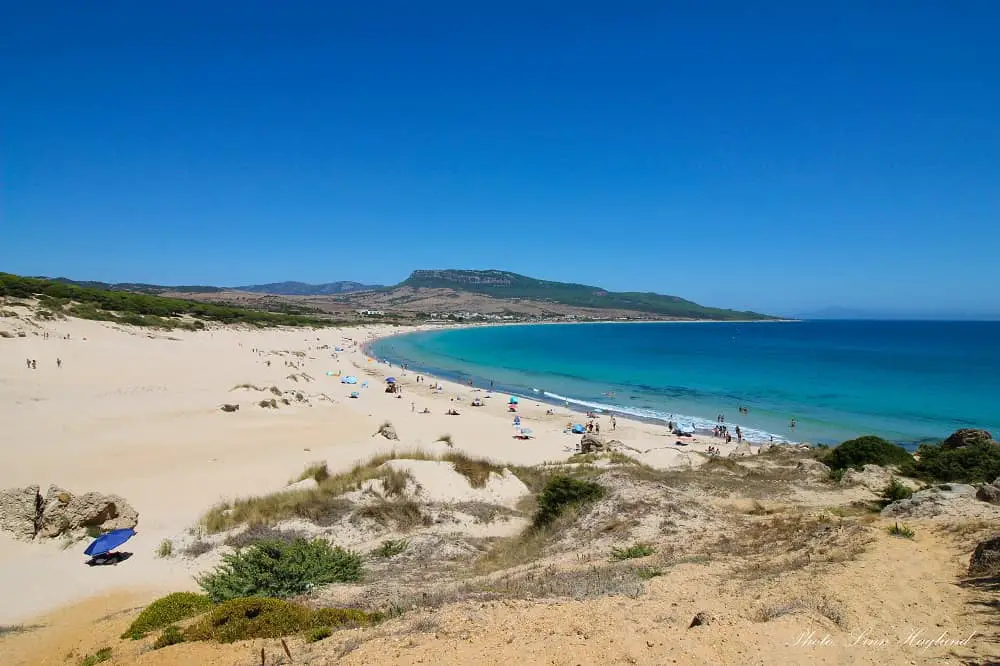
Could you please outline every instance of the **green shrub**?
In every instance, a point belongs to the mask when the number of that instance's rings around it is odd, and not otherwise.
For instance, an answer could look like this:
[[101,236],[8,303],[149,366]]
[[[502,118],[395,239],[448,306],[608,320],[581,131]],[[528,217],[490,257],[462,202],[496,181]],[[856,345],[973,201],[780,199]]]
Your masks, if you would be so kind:
[[318,627],[307,631],[305,638],[308,643],[318,642],[332,635],[332,629],[328,627]]
[[184,634],[178,627],[172,625],[165,628],[164,630],[154,643],[153,648],[155,650],[181,643],[185,641]]
[[112,656],[112,651],[110,647],[106,647],[99,650],[95,653],[87,656],[80,661],[80,666],[94,666],[97,664],[105,662],[110,660]]
[[141,638],[150,632],[167,626],[184,619],[200,614],[212,606],[211,600],[206,596],[199,594],[187,592],[178,592],[166,596],[153,602],[140,613],[121,637],[136,640]]
[[654,567],[642,567],[636,570],[636,575],[643,580],[647,580],[664,575],[664,573],[662,569]]
[[905,524],[901,526],[898,522],[886,529],[889,535],[911,539],[915,537],[915,532]]
[[903,484],[893,477],[883,491],[881,496],[886,503],[890,503],[901,500],[910,498],[914,492],[910,488]]
[[639,558],[648,556],[655,553],[655,549],[652,545],[644,543],[637,543],[625,548],[616,547],[612,548],[611,555],[611,560],[622,560]]
[[918,459],[914,466],[914,473],[917,477],[940,482],[970,483],[991,482],[1000,476],[1000,445],[988,442],[979,442],[965,447],[946,449],[939,445],[923,444],[918,449]]
[[325,608],[315,611],[301,605],[274,598],[251,597],[234,599],[221,603],[202,619],[183,632],[187,641],[214,640],[225,643],[256,638],[276,638],[311,629],[369,625],[382,619],[379,615],[352,609]]
[[212,571],[197,578],[197,582],[213,601],[224,601],[237,598],[258,596],[284,598],[307,592],[312,586],[340,582],[352,582],[360,580],[362,572],[362,558],[358,554],[333,546],[322,538],[311,541],[297,539],[289,544],[279,541],[261,541],[245,549],[224,555],[222,563]]
[[914,462],[912,456],[902,447],[875,436],[863,436],[843,443],[831,450],[822,461],[832,469],[845,469],[850,468],[861,469],[865,464],[911,466]]
[[564,475],[555,475],[548,480],[537,499],[538,508],[533,523],[536,528],[546,526],[560,516],[567,507],[597,500],[604,496],[605,490],[602,486],[596,483],[577,479]]
[[372,555],[381,558],[390,558],[402,553],[406,550],[409,544],[408,540],[402,539],[398,540],[384,540],[381,545],[372,551]]
[[173,551],[173,545],[172,541],[168,539],[161,540],[161,542],[157,550],[157,555],[161,558],[167,558],[171,556]]

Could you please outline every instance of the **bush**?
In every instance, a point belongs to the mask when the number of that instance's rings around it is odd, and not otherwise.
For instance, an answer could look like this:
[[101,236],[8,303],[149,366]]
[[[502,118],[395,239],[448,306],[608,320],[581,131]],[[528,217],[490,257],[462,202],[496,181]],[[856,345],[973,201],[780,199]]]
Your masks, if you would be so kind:
[[309,643],[317,642],[326,638],[332,635],[332,629],[328,627],[317,627],[307,632],[305,639]]
[[641,543],[637,543],[625,548],[613,547],[611,553],[611,560],[622,560],[640,558],[655,554],[655,548],[649,544]]
[[173,551],[173,545],[172,541],[168,539],[164,539],[160,544],[157,550],[157,555],[161,558],[167,558],[171,556]]
[[921,445],[918,450],[918,459],[914,466],[913,473],[920,478],[942,482],[969,483],[990,482],[1000,476],[1000,445],[988,442],[981,442],[960,448],[946,449],[939,445]]
[[882,493],[882,498],[886,503],[890,503],[901,500],[910,498],[914,492],[910,488],[901,483],[893,476],[890,482],[885,488]]
[[213,604],[207,596],[188,592],[178,592],[166,596],[153,602],[140,613],[121,637],[136,640],[141,638],[150,632],[167,626],[179,621],[199,614],[209,609]]
[[580,480],[564,475],[556,475],[548,480],[538,497],[538,508],[533,521],[535,527],[542,527],[551,523],[569,506],[581,504],[597,500],[604,496],[605,490],[601,485],[593,482]]
[[95,653],[84,658],[80,662],[80,666],[94,666],[97,664],[105,662],[110,660],[112,656],[112,651],[110,647],[106,647],[99,650]]
[[901,526],[898,522],[886,529],[889,535],[911,539],[915,537],[915,532],[905,524]]
[[845,469],[850,468],[861,469],[865,464],[884,465],[912,466],[914,461],[912,456],[902,447],[875,436],[864,436],[852,440],[846,441],[833,449],[822,461],[832,469]]
[[225,643],[256,638],[278,638],[309,629],[369,625],[381,619],[379,615],[366,613],[360,610],[327,608],[314,611],[304,606],[273,598],[253,597],[234,599],[219,604],[214,610],[183,633],[187,641],[214,640]]
[[258,596],[284,598],[307,592],[313,586],[341,582],[352,582],[360,580],[362,572],[362,560],[360,555],[331,545],[321,538],[310,541],[297,539],[289,544],[279,541],[263,541],[241,550],[223,556],[223,562],[211,572],[197,578],[197,582],[213,601],[224,601],[244,597]]
[[381,545],[372,551],[372,555],[381,558],[390,558],[402,553],[407,549],[409,542],[404,539],[399,540],[384,540]]
[[154,643],[153,648],[155,650],[181,643],[185,641],[184,634],[178,627],[172,625],[165,628],[164,630]]

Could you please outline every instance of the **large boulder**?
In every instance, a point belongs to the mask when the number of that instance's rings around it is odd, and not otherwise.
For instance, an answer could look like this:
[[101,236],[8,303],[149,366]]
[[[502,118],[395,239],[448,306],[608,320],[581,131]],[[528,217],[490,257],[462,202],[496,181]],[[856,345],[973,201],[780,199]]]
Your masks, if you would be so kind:
[[978,489],[976,493],[976,498],[981,501],[987,502],[991,504],[1000,505],[1000,477],[991,484],[985,484]]
[[942,442],[941,447],[946,450],[991,443],[993,440],[991,433],[987,431],[978,429],[960,429],[951,435]]
[[81,495],[74,495],[63,489],[53,485],[48,488],[42,507],[41,518],[38,533],[38,537],[54,537],[95,526],[103,531],[125,528],[134,528],[138,522],[138,513],[128,502],[119,496],[111,494],[107,495],[96,492],[88,492]]
[[0,490],[0,530],[10,532],[16,539],[29,540],[33,538],[37,530],[39,510],[41,499],[39,493],[40,488],[36,484],[22,488],[11,488]]
[[828,479],[830,475],[830,468],[826,465],[819,461],[814,459],[805,459],[799,461],[796,465],[796,471],[807,478],[819,480],[822,479]]
[[979,543],[970,559],[969,571],[969,575],[974,576],[993,576],[1000,575],[1000,533]]
[[982,511],[977,510],[975,499],[976,489],[972,486],[964,484],[943,484],[914,493],[910,498],[891,503],[882,510],[881,516],[891,518],[931,518],[936,516],[973,517],[985,516]]
[[851,469],[846,470],[841,479],[841,484],[846,485],[861,485],[875,493],[881,493],[896,475],[895,471],[891,468],[872,464],[865,464],[861,470]]
[[581,453],[601,452],[609,449],[607,444],[601,437],[588,433],[581,436],[580,447]]

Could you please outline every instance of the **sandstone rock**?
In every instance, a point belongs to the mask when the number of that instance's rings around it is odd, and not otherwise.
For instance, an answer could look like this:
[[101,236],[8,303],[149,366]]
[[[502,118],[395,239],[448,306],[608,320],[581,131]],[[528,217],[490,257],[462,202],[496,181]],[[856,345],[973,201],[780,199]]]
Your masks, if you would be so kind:
[[990,432],[984,430],[974,429],[960,429],[944,440],[941,445],[943,449],[953,449],[966,447],[981,444],[987,444],[994,441]]
[[1000,575],[1000,535],[996,535],[979,543],[970,559],[969,571],[969,575],[976,576],[993,576]]
[[583,453],[599,452],[607,450],[608,447],[606,442],[598,436],[588,433],[581,436],[580,447],[580,451]]
[[978,516],[981,512],[976,511],[975,488],[965,484],[944,484],[914,493],[912,497],[892,503],[885,507],[880,514],[884,517],[895,517],[928,518],[944,515],[969,517]]
[[841,480],[841,484],[846,485],[861,485],[874,492],[881,493],[895,475],[891,468],[871,464],[863,465],[863,470],[850,469],[846,470]]
[[0,530],[10,532],[16,538],[26,540],[32,539],[37,531],[38,517],[41,500],[39,493],[39,486],[34,485],[22,488],[10,488],[0,491]]
[[38,537],[53,537],[91,527],[97,527],[104,531],[125,528],[134,528],[138,522],[138,513],[121,496],[90,492],[75,496],[63,489],[53,485],[48,488],[42,507]]
[[830,470],[828,466],[817,460],[811,459],[800,460],[796,465],[796,471],[808,478],[815,479],[825,479],[829,478]]
[[995,482],[992,484],[987,484],[982,486],[976,493],[976,499],[993,504],[1000,505],[1000,485]]

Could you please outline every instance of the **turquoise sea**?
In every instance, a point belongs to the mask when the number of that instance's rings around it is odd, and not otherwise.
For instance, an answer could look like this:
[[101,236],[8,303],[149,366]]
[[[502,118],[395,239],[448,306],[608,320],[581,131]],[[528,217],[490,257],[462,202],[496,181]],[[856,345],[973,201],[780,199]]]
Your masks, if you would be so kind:
[[[499,390],[582,408],[597,407],[649,419],[673,420],[709,431],[720,413],[729,425],[740,424],[751,439],[763,442],[771,438],[832,444],[862,434],[875,434],[906,444],[944,436],[963,426],[1000,432],[1000,322],[805,321],[773,323],[674,323],[535,325],[449,329],[403,335],[377,341],[370,349],[375,356],[418,370],[487,387],[492,379]],[[748,406],[749,414],[740,415],[738,406]]]

